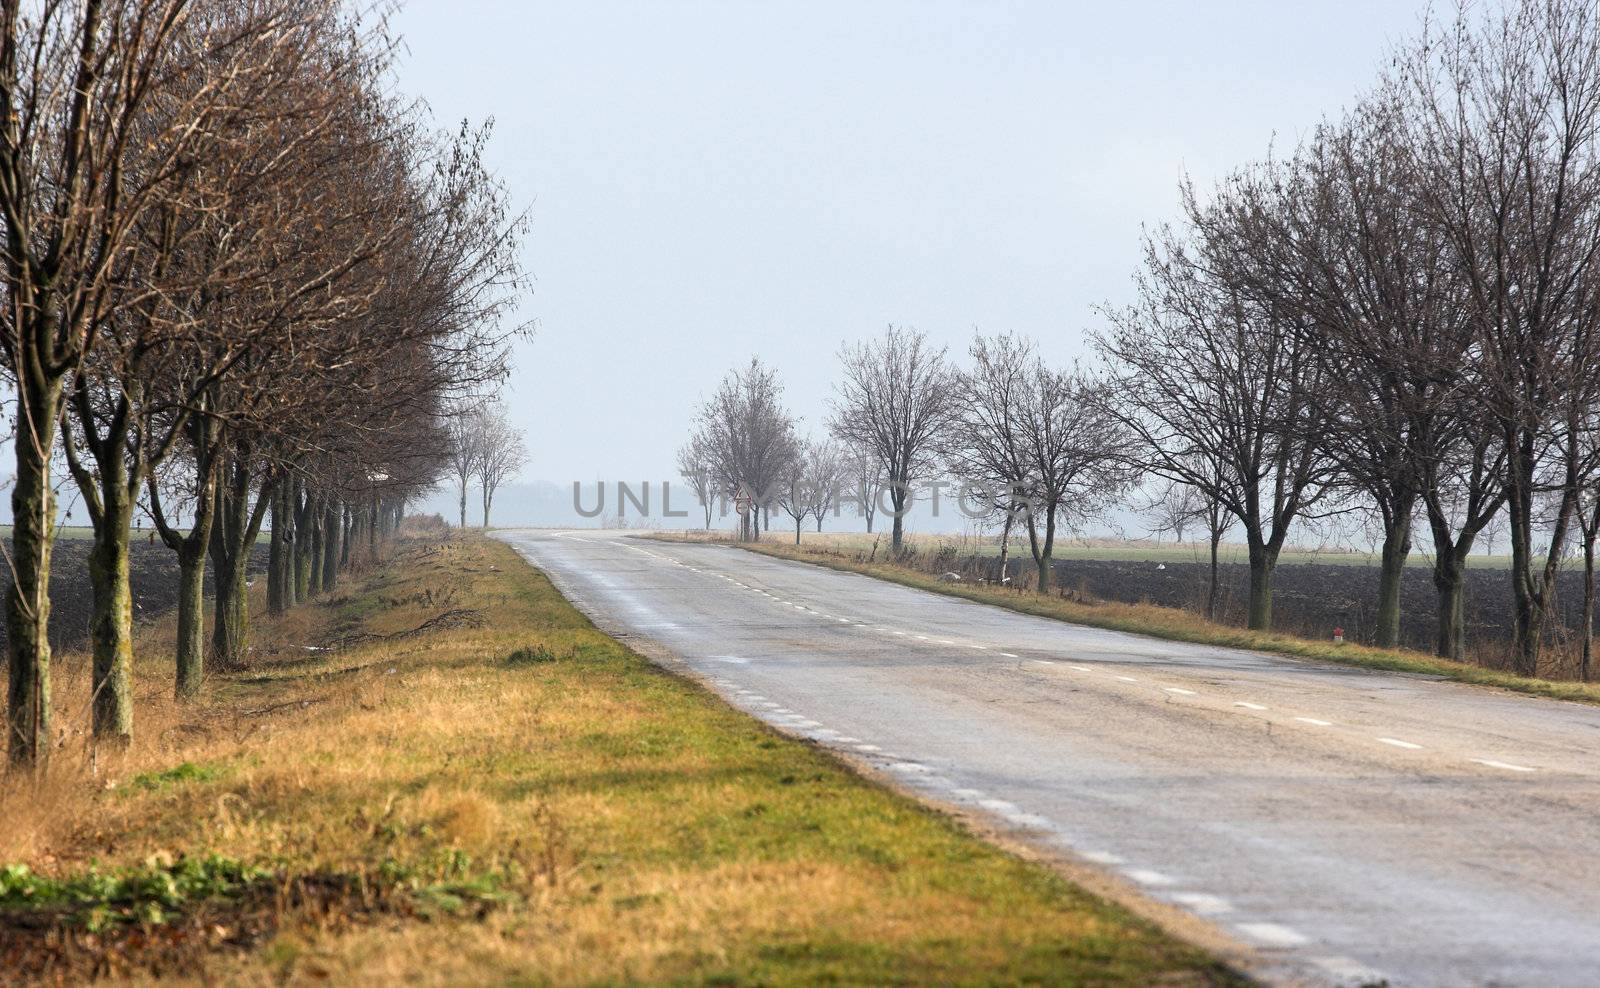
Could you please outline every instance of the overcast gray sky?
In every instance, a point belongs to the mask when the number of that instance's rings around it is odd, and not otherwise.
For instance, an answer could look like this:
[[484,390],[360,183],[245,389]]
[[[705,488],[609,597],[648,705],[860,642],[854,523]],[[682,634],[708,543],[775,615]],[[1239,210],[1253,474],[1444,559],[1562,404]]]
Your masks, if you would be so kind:
[[1182,173],[1203,181],[1300,134],[1347,103],[1374,78],[1389,44],[1414,32],[1424,4],[1407,0],[1204,3],[900,2],[808,3],[413,0],[395,22],[407,45],[400,83],[429,101],[441,123],[496,118],[491,161],[533,220],[525,259],[536,280],[522,314],[538,321],[537,337],[520,349],[507,397],[534,453],[526,480],[667,479],[696,407],[730,366],[757,354],[780,369],[792,408],[811,429],[822,428],[839,345],[898,323],[914,325],[962,353],[973,328],[1030,334],[1061,362],[1080,354],[1098,302],[1125,300],[1142,226],[1173,216]]

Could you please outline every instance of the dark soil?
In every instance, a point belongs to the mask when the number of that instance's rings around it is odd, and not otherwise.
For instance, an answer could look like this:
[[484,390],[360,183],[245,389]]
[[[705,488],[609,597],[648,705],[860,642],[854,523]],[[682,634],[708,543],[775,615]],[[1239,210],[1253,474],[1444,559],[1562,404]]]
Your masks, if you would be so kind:
[[[88,558],[92,543],[89,539],[63,539],[55,541],[52,553],[50,640],[54,649],[72,648],[87,640],[92,616],[92,594],[89,577]],[[135,620],[153,618],[173,609],[177,604],[178,573],[177,556],[158,539],[152,541],[148,531],[135,533],[131,549],[130,571]],[[252,578],[266,570],[269,547],[259,542],[253,550],[248,570]],[[208,595],[212,590],[213,583],[208,562],[206,586]],[[0,619],[0,649],[6,637],[4,622]]]

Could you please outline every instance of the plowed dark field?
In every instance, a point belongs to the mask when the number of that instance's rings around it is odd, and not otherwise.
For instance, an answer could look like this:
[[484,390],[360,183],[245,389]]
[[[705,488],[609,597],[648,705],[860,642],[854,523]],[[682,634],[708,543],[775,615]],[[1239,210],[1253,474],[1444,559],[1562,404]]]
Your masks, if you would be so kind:
[[[1377,568],[1344,564],[1282,564],[1275,573],[1274,617],[1277,628],[1310,637],[1331,637],[1335,627],[1343,628],[1349,641],[1370,641],[1376,610]],[[1099,599],[1130,603],[1147,602],[1203,611],[1207,590],[1209,566],[1203,563],[1074,559],[1055,562],[1057,587],[1084,592]],[[1469,646],[1479,660],[1492,665],[1504,660],[1513,625],[1509,572],[1486,568],[1468,570],[1466,612]],[[1408,567],[1402,589],[1402,644],[1420,650],[1432,650],[1437,617],[1437,597],[1428,566]],[[1246,611],[1249,573],[1247,565],[1225,563],[1220,570],[1222,621],[1243,625]],[[1576,629],[1582,596],[1582,573],[1564,572],[1560,590],[1565,626]],[[967,559],[959,568],[971,576],[991,576],[993,557]],[[1025,557],[1021,563],[1013,561],[1011,572],[1018,577],[1033,564]]]
[[[54,648],[71,648],[87,639],[92,613],[92,598],[87,558],[92,544],[88,538],[60,538],[54,543],[52,560],[50,639]],[[176,555],[158,540],[151,542],[147,533],[138,533],[131,547],[131,576],[135,620],[154,617],[176,607],[178,571]],[[269,546],[259,542],[253,552],[250,567],[251,574],[265,571]],[[4,620],[0,617],[0,647],[5,641]],[[211,593],[212,583],[208,566],[207,593]],[[9,585],[9,574],[6,570],[5,581]]]

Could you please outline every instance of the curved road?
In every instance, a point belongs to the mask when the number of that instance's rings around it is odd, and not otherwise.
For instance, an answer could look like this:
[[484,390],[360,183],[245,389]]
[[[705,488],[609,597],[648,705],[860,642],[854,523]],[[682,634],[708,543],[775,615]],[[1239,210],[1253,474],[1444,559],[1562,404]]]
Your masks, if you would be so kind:
[[1404,675],[1376,673],[1079,627],[725,547],[638,540],[612,532],[499,532],[599,625],[655,659],[691,669],[734,704],[759,718],[863,760],[921,797],[973,811],[1041,849],[1087,861],[1253,948],[1258,974],[1283,983],[1429,985],[1593,985],[1600,975],[1600,710]]

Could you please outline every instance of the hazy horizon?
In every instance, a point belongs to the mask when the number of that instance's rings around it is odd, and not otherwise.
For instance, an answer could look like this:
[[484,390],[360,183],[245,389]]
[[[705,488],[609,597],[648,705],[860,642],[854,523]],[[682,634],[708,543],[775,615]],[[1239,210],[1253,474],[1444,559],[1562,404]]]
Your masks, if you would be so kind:
[[1175,3],[1072,9],[1045,3],[827,3],[798,6],[413,0],[393,21],[405,41],[399,83],[430,101],[440,126],[496,118],[488,159],[532,221],[524,255],[535,282],[519,316],[538,322],[537,336],[519,347],[506,398],[532,452],[523,481],[674,480],[673,452],[686,439],[695,408],[731,366],[756,354],[778,369],[802,430],[822,428],[841,342],[881,333],[889,323],[913,325],[960,356],[974,328],[1032,335],[1055,362],[1079,358],[1098,303],[1123,301],[1139,258],[1140,227],[1174,217],[1181,174],[1202,183],[1299,136],[1370,86],[1391,43],[1415,31],[1424,3],[1239,4],[1216,10]]

